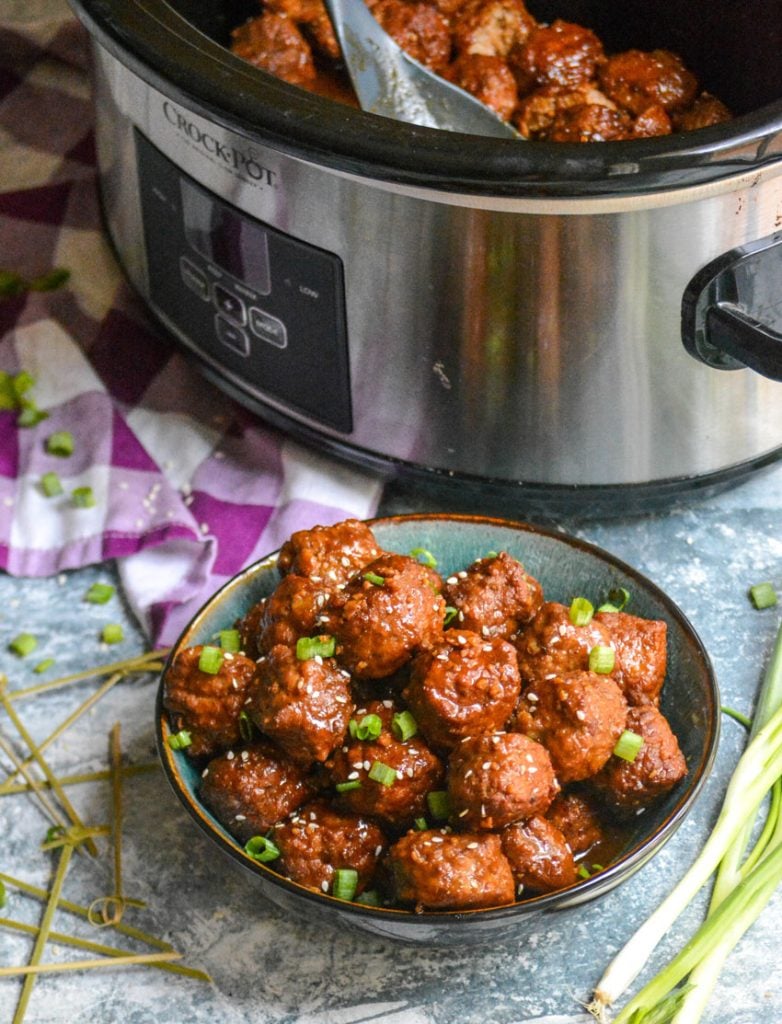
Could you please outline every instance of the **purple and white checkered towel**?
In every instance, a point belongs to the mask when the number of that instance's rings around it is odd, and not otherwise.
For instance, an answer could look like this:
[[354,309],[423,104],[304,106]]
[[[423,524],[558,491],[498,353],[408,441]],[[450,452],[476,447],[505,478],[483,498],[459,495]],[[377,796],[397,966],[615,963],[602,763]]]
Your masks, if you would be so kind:
[[[374,513],[382,489],[379,480],[307,451],[254,419],[197,374],[146,316],[123,280],[101,232],[97,200],[84,34],[62,0],[31,4],[24,0],[4,0],[0,14],[0,268],[31,279],[61,265],[72,274],[64,289],[0,298],[0,370],[13,375],[25,369],[35,380],[31,397],[49,416],[34,427],[18,427],[16,411],[0,411],[0,567],[15,575],[39,576],[116,558],[126,594],[151,640],[170,643],[208,595],[234,573],[275,548],[295,529]],[[72,432],[76,447],[69,458],[47,454],[45,439],[60,429]],[[46,498],[39,483],[46,472],[57,473],[64,494]],[[96,503],[89,508],[75,507],[69,495],[77,487],[91,487]]]

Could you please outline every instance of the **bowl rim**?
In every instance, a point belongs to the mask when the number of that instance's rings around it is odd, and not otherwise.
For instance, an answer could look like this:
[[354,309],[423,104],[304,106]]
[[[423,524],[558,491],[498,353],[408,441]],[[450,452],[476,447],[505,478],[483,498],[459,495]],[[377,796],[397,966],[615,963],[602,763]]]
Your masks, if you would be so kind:
[[164,677],[180,649],[189,645],[188,639],[214,605],[232,591],[241,588],[251,577],[276,565],[279,549],[253,562],[223,584],[192,617],[170,649],[160,675],[155,702],[155,728],[157,748],[168,783],[184,807],[209,838],[242,867],[290,893],[323,907],[326,900],[342,912],[374,920],[403,921],[419,927],[441,923],[497,920],[575,906],[610,890],[623,878],[633,874],[669,841],[694,806],[709,776],[716,755],[720,731],[720,697],[718,683],[709,654],[689,618],[665,591],[635,568],[598,545],[562,531],[522,521],[474,514],[424,512],[383,516],[363,520],[370,528],[416,521],[452,522],[501,527],[543,536],[598,558],[638,583],[663,605],[669,616],[677,622],[692,647],[707,681],[708,716],[704,724],[704,748],[698,765],[690,769],[687,785],[662,823],[603,870],[568,887],[498,907],[420,912],[402,908],[373,907],[351,902],[309,888],[279,874],[247,855],[238,840],[228,840],[213,824],[206,811],[183,782],[175,755],[167,741],[170,731],[163,699]]

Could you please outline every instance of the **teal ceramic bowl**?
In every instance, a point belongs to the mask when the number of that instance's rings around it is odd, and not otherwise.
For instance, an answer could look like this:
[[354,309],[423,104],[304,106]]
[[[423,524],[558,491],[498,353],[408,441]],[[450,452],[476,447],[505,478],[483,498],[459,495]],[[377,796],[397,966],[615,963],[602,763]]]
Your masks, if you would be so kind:
[[[421,546],[436,555],[439,572],[446,577],[491,550],[506,550],[542,582],[546,599],[568,604],[576,594],[589,597],[596,605],[615,587],[624,587],[632,593],[631,612],[643,617],[661,619],[668,624],[668,674],[660,706],[677,736],[688,765],[688,776],[666,798],[632,822],[622,854],[602,871],[566,889],[499,908],[461,912],[414,913],[410,911],[363,907],[303,888],[247,856],[243,849],[200,803],[197,795],[200,776],[183,752],[170,750],[168,719],[162,705],[162,681],[157,699],[157,736],[160,755],[171,786],[199,829],[249,875],[263,895],[293,914],[405,941],[441,946],[488,942],[523,933],[537,915],[570,910],[606,893],[633,874],[661,849],[690,811],[708,775],[715,754],[719,727],[719,694],[708,655],[693,628],[676,604],[649,580],[623,562],[595,546],[569,536],[522,523],[472,516],[424,514],[383,518],[370,523],[381,547],[402,554]],[[271,593],[279,581],[275,553],[244,570],[213,596],[189,624],[170,653],[170,661],[181,648],[207,642],[220,629],[230,628],[255,602]]]

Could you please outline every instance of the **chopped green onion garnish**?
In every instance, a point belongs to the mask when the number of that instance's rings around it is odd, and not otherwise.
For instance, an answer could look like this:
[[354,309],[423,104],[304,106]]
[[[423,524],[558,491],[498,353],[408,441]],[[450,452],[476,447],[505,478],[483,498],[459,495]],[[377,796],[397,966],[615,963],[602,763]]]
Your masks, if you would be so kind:
[[239,715],[239,729],[241,737],[245,742],[249,742],[252,740],[254,733],[254,725],[246,711],[242,710]]
[[594,613],[594,608],[591,602],[587,599],[583,597],[577,597],[572,600],[569,611],[570,622],[575,626],[585,626],[591,621]]
[[37,648],[38,642],[36,636],[30,633],[21,633],[9,642],[9,649],[14,653],[21,657],[25,657],[31,653]]
[[584,864],[579,865],[577,873],[579,877],[583,879],[587,879],[591,877],[590,872]]
[[486,552],[484,558],[489,559],[493,559],[498,557],[498,552],[493,550],[489,550],[491,551]]
[[334,636],[323,635],[314,638],[304,637],[298,639],[296,646],[296,655],[299,660],[308,660],[318,656],[323,657],[331,657],[335,654],[336,642]]
[[381,902],[379,894],[376,890],[366,890],[355,898],[354,902],[363,905],[374,907],[381,907]]
[[109,644],[116,644],[121,642],[124,638],[124,634],[122,626],[116,623],[109,623],[102,628],[101,638],[104,643]]
[[407,709],[403,711],[395,713],[392,719],[392,730],[397,739],[404,742],[417,734],[418,728],[415,718]]
[[66,458],[74,453],[74,439],[72,433],[68,431],[58,431],[51,434],[45,441],[45,448],[48,454]]
[[382,731],[382,720],[377,714],[367,714],[358,723],[356,733],[356,737],[361,741],[378,739]]
[[613,648],[605,645],[597,645],[589,651],[589,671],[600,674],[609,674],[613,671],[615,664],[615,653]]
[[601,605],[598,609],[599,612],[618,612],[623,611],[630,599],[630,592],[622,586],[609,591],[607,602]]
[[336,792],[340,793],[349,792],[361,788],[361,781],[357,779],[336,783],[335,787]]
[[355,719],[351,718],[348,724],[348,730],[351,738],[355,739],[357,736],[358,723]]
[[114,596],[115,590],[114,586],[103,583],[97,582],[92,584],[84,596],[84,600],[90,603],[97,604],[106,604]]
[[33,671],[37,674],[41,674],[45,672],[55,664],[55,659],[51,658],[45,659],[35,666]]
[[18,427],[28,428],[36,426],[39,423],[48,418],[49,413],[38,408],[32,400],[24,399],[20,402],[21,410],[16,420]]
[[63,487],[59,477],[55,472],[47,472],[41,478],[40,484],[43,494],[47,497],[54,497],[63,493]]
[[397,779],[397,773],[395,769],[377,760],[373,762],[368,774],[369,778],[385,786],[391,786]]
[[442,624],[446,627],[449,626],[458,614],[458,609],[454,607],[450,606],[446,606],[445,611],[444,623]]
[[184,730],[180,730],[178,733],[170,735],[167,740],[169,747],[173,750],[179,750],[184,749],[190,746],[192,742],[190,731]]
[[450,814],[450,802],[447,791],[430,791],[427,795],[427,804],[431,814],[437,820],[444,820],[448,818]]
[[70,279],[70,271],[65,268],[53,268],[52,270],[29,281],[28,286],[31,291],[44,292],[52,291],[60,288]]
[[383,586],[385,582],[385,578],[371,571],[368,571],[363,574],[363,579],[371,583],[376,586]]
[[356,870],[347,868],[348,869],[335,869],[332,888],[332,894],[337,898],[349,901],[353,899],[356,893],[358,882],[358,874]]
[[777,605],[778,597],[775,589],[769,581],[752,586],[749,591],[750,598],[755,608],[760,610]]
[[224,658],[224,653],[220,648],[212,646],[204,645],[199,657],[198,667],[203,672],[213,675],[217,674],[222,666]]
[[244,848],[246,853],[253,859],[262,863],[266,863],[272,861],[280,856],[280,850],[271,840],[263,836],[254,836],[247,841]]
[[428,829],[428,824],[426,818],[422,817],[418,817],[414,819],[414,825],[416,829],[420,831],[424,831]]
[[241,649],[241,635],[238,629],[231,629],[227,630],[223,630],[219,632],[219,643],[222,650],[231,653],[238,653]]
[[643,745],[643,737],[629,730],[624,730],[620,736],[613,750],[613,754],[618,757],[629,762],[633,762],[636,758]]
[[598,872],[604,870],[604,866],[601,864],[593,863],[591,867],[593,872]]
[[416,559],[423,564],[431,568],[435,568],[437,565],[437,560],[429,550],[418,547],[413,549],[409,552],[410,556]]
[[82,508],[94,507],[96,503],[92,488],[88,486],[75,488],[71,495],[74,506]]

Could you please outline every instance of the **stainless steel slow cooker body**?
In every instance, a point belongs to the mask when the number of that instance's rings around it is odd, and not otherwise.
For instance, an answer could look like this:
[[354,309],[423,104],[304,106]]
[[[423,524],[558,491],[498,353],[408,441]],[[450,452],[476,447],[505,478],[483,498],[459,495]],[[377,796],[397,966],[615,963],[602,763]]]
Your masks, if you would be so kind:
[[[228,5],[168,4],[155,0],[80,0],[74,5],[93,36],[99,164],[107,228],[128,275],[159,318],[197,357],[206,372],[244,402],[283,427],[357,461],[470,481],[492,481],[551,498],[618,488],[627,496],[720,483],[776,458],[782,450],[782,391],[778,336],[782,323],[782,107],[778,65],[761,74],[731,72],[727,98],[741,114],[734,122],[695,133],[641,142],[575,146],[482,139],[398,124],[331,103],[279,82],[236,59],[215,41],[237,15]],[[766,340],[742,362],[721,350],[724,332],[711,309],[723,305],[739,312]],[[779,45],[782,15],[775,5],[747,4],[731,14],[763,32],[743,52]],[[677,22],[670,45],[692,62]],[[729,4],[713,3],[704,18],[728,17]],[[582,3],[572,19],[597,25]],[[738,39],[738,23],[720,29]],[[652,36],[637,45],[663,45]]]

